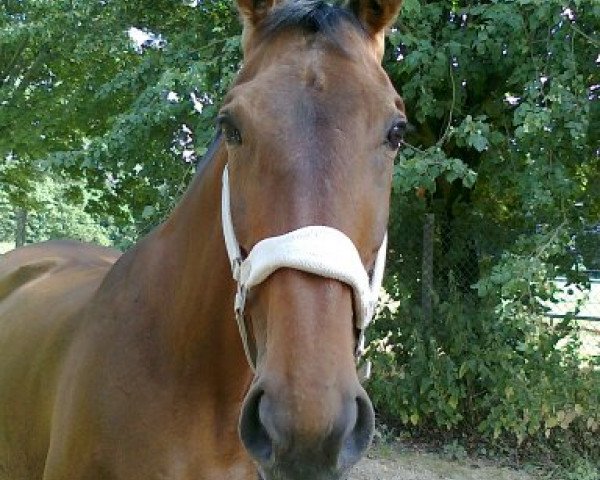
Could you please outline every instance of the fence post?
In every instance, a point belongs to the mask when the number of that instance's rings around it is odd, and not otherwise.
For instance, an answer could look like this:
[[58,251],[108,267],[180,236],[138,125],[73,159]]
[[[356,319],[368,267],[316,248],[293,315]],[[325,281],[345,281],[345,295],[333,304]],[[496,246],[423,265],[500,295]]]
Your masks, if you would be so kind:
[[424,321],[432,323],[432,303],[433,281],[433,247],[435,216],[433,213],[426,213],[423,226],[422,265],[422,308]]
[[27,210],[24,208],[17,208],[16,213],[16,221],[15,242],[15,246],[19,247],[23,246],[26,242],[27,218]]

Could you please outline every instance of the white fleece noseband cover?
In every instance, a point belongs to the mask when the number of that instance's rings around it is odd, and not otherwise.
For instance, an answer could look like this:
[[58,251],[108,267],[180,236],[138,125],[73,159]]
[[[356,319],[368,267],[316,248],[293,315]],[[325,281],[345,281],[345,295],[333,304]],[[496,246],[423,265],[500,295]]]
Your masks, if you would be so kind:
[[357,351],[357,356],[361,355],[364,344],[364,331],[373,317],[383,276],[387,245],[387,234],[384,238],[377,254],[375,264],[370,278],[351,239],[339,230],[326,226],[309,226],[295,230],[280,236],[266,238],[255,245],[245,259],[242,258],[240,246],[236,238],[231,215],[228,169],[225,165],[222,181],[222,227],[227,251],[231,264],[233,277],[237,284],[237,290],[234,307],[237,321],[245,353],[249,363],[254,371],[256,364],[250,352],[244,314],[246,294],[253,287],[261,283],[279,268],[289,268],[340,281],[350,286],[353,292],[355,322],[360,334]]

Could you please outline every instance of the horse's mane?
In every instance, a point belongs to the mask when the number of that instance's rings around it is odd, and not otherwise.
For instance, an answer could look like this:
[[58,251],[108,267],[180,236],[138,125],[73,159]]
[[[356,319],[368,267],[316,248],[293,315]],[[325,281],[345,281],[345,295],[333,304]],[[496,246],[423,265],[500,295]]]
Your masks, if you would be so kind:
[[221,130],[217,127],[215,135],[212,141],[205,154],[197,160],[196,165],[196,175],[199,176],[202,174],[206,167],[210,162],[219,147],[222,136]]
[[300,28],[311,33],[318,33],[325,36],[334,44],[339,44],[339,38],[336,34],[339,26],[343,24],[348,24],[360,32],[365,33],[363,26],[353,12],[345,7],[329,4],[322,0],[294,0],[284,2],[272,9],[261,23],[261,33],[265,36],[270,36],[280,31],[290,28]]

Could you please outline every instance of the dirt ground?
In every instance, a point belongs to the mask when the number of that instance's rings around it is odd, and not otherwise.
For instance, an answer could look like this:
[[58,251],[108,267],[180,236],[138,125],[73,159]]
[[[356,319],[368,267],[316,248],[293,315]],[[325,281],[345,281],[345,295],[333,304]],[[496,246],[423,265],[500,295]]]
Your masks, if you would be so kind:
[[540,478],[532,474],[503,467],[494,466],[490,463],[469,459],[462,461],[450,461],[436,454],[410,451],[405,451],[397,447],[392,447],[383,451],[379,449],[373,449],[367,457],[357,465],[348,480],[536,480]]

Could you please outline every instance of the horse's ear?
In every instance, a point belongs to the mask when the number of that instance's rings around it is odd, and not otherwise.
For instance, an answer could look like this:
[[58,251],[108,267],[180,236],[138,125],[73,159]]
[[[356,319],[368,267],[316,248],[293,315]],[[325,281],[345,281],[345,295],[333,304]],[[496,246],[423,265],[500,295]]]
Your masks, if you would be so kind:
[[237,0],[237,6],[243,20],[245,28],[248,24],[255,26],[264,19],[271,9],[277,3],[277,0]]
[[383,55],[384,38],[386,29],[394,23],[402,5],[402,0],[349,0],[348,7],[352,10],[376,43],[377,53],[381,59]]
[[257,27],[263,19],[267,16],[269,12],[280,0],[236,0],[238,9],[243,23],[243,28],[242,45],[245,56],[246,55],[251,46],[254,35]]

